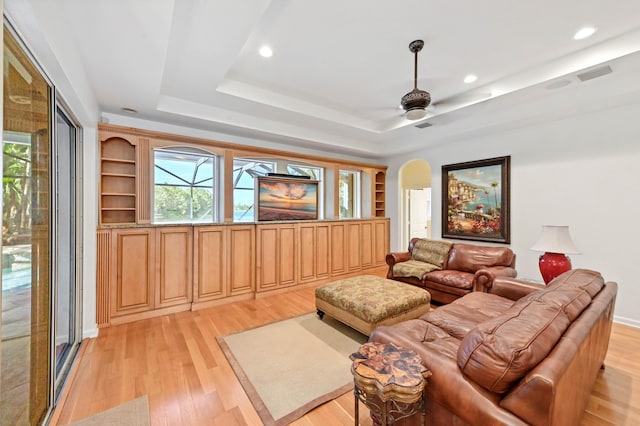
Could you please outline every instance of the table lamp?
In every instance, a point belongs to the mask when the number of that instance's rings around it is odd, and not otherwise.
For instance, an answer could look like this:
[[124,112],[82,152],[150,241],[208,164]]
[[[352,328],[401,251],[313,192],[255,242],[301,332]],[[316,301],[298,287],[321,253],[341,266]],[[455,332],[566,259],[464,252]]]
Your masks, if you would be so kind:
[[580,254],[579,250],[574,245],[569,234],[568,226],[559,226],[543,225],[542,232],[537,242],[531,248],[531,250],[545,252],[539,258],[539,268],[546,285],[557,276],[571,269],[571,261],[565,254]]

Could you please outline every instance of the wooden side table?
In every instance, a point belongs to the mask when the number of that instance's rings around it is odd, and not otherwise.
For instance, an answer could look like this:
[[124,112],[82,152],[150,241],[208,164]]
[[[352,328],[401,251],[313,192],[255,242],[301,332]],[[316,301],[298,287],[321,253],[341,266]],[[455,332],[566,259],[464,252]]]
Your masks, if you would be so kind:
[[422,365],[420,357],[413,351],[407,350],[390,343],[385,344],[373,342],[369,342],[362,345],[357,352],[353,353],[350,357],[353,362],[351,371],[354,377],[355,421],[356,426],[359,424],[359,401],[363,402],[370,410],[375,425],[390,425],[401,419],[420,412],[426,420],[424,406],[423,391],[432,372]]

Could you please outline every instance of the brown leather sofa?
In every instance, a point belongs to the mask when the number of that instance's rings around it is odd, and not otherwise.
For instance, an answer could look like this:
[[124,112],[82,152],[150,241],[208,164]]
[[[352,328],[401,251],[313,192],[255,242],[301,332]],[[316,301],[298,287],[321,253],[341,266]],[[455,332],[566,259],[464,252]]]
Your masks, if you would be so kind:
[[[473,292],[416,319],[377,328],[370,337],[370,341],[394,344],[415,351],[432,374],[425,389],[427,425],[578,425],[583,415],[594,383],[603,363],[608,347],[617,286],[613,281],[605,284],[600,274],[594,271],[579,269],[565,272],[546,286],[498,276],[488,287],[480,286]],[[420,415],[405,420],[404,424],[422,424]]]
[[516,277],[517,273],[515,268],[516,256],[510,248],[506,247],[483,246],[439,241],[417,238],[412,238],[407,252],[394,252],[387,254],[386,261],[388,268],[387,278],[408,283],[425,288],[430,292],[432,301],[443,303],[449,303],[458,298],[471,292],[476,283],[486,285],[497,276]]

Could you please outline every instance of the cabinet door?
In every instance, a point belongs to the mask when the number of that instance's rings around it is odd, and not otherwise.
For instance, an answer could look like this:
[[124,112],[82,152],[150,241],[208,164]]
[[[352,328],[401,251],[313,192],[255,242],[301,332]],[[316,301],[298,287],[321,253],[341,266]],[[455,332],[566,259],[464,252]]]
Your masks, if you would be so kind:
[[376,266],[385,265],[386,263],[386,255],[390,252],[389,231],[389,220],[379,220],[374,222],[374,263]]
[[329,224],[325,223],[317,223],[316,226],[315,265],[316,273],[316,277],[320,279],[329,277],[330,271],[330,250],[331,246],[330,237],[331,233]]
[[192,227],[162,227],[156,229],[156,283],[155,294],[156,308],[171,306],[192,302],[192,250],[193,246]]
[[360,244],[361,264],[362,268],[369,268],[373,266],[374,247],[373,244],[373,222],[368,221],[360,223]]
[[287,286],[296,284],[297,259],[296,248],[295,225],[257,225],[257,273],[258,291],[272,289],[281,286]]
[[302,282],[312,281],[316,279],[316,259],[317,237],[317,230],[315,222],[308,224],[298,224],[298,243],[299,257],[299,281]]
[[227,281],[226,277],[227,271],[226,265],[227,261],[227,227],[223,226],[212,226],[208,227],[195,227],[194,232],[194,302],[199,302],[221,298],[227,296]]
[[154,243],[155,229],[141,228],[137,229],[117,229],[112,232],[112,256],[115,272],[111,276],[111,284],[110,288],[111,298],[110,308],[111,312],[111,317],[147,311],[154,308],[154,274],[155,258],[154,253],[155,247]]
[[255,225],[244,225],[242,226],[230,226],[228,235],[229,241],[228,252],[230,256],[228,262],[229,267],[228,280],[228,295],[235,295],[247,293],[254,291],[255,285]]
[[297,274],[296,276],[297,268],[296,235],[294,225],[285,225],[279,227],[278,234],[278,286],[291,286],[296,284]]
[[256,270],[257,274],[257,289],[258,291],[276,288],[278,284],[278,230],[276,226],[263,226],[261,225],[257,227],[257,266]]
[[331,244],[331,275],[339,275],[347,272],[346,249],[346,240],[347,232],[345,223],[331,223],[331,236],[330,240]]
[[347,225],[347,230],[348,234],[347,241],[347,251],[348,268],[349,272],[358,271],[361,267],[361,243],[360,239],[361,229],[361,224],[359,223],[349,222]]

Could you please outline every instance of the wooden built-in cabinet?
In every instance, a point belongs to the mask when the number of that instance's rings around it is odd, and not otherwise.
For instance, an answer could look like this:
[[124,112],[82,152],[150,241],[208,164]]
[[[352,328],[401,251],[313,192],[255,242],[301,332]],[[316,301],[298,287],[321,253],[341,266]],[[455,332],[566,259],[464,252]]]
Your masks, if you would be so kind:
[[389,219],[363,219],[359,220],[278,223],[197,225],[118,228],[99,228],[97,236],[97,323],[101,327],[179,311],[200,309],[235,300],[251,298],[304,285],[313,285],[362,273],[385,265],[385,256],[389,249]]
[[192,227],[180,227],[104,229],[98,231],[97,317],[98,325],[101,326],[150,317],[160,314],[190,309],[192,300],[192,246]]

